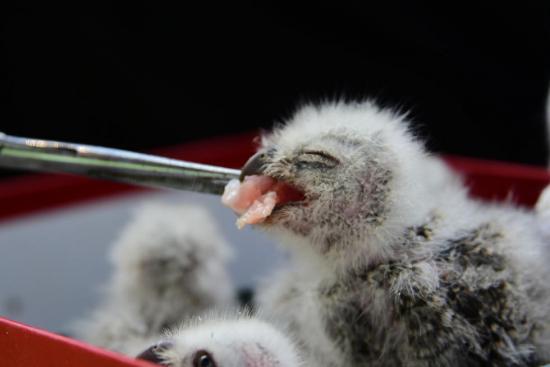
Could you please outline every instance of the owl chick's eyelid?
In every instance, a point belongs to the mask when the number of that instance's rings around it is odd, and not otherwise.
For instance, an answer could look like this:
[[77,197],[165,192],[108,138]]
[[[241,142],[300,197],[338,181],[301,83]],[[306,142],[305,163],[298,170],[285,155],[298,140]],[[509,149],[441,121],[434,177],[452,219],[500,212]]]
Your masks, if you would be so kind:
[[314,170],[328,170],[336,168],[340,163],[338,159],[325,152],[321,151],[308,150],[308,151],[301,151],[293,161],[294,166],[299,169]]
[[304,150],[299,153],[298,158],[300,158],[300,156],[315,156],[320,157],[327,161],[329,161],[335,165],[341,163],[340,160],[326,152],[318,150]]

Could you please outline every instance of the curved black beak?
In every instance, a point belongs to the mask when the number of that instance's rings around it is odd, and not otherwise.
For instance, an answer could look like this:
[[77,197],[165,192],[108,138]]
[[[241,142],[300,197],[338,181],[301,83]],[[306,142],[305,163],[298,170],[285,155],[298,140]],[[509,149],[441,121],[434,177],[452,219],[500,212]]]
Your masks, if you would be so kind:
[[135,357],[138,359],[143,360],[161,365],[167,366],[164,361],[159,354],[160,350],[165,350],[173,347],[173,343],[169,342],[162,342],[151,346]]
[[249,159],[241,169],[241,173],[239,178],[241,182],[243,181],[246,176],[255,175],[259,175],[263,174],[263,171],[267,162],[269,155],[265,152],[258,152]]

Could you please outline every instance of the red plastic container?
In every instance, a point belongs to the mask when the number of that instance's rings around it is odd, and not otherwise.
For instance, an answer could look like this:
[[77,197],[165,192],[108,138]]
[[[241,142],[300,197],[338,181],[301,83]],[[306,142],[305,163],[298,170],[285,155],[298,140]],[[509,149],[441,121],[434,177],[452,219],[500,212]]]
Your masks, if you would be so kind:
[[[0,318],[0,366],[19,367],[56,367],[67,366],[94,367],[151,366],[149,363],[138,361],[55,334],[5,319]],[[70,205],[99,198],[118,195],[142,189],[120,184],[64,175],[30,175],[0,182],[0,220],[9,220],[32,213]],[[463,175],[473,197],[491,200],[500,200],[508,198],[521,205],[531,206],[535,203],[540,192],[550,181],[550,173],[544,169],[519,165],[457,157],[445,157],[448,164]],[[216,138],[155,151],[153,153],[181,159],[230,167],[240,167],[254,151],[253,141],[254,133]]]

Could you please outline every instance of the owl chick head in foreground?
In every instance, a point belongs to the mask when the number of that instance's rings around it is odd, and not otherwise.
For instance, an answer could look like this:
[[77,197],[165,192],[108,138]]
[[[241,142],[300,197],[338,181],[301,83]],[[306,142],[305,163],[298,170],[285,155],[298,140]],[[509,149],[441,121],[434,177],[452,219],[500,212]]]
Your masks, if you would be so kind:
[[270,324],[262,320],[245,315],[237,318],[227,319],[220,317],[205,320],[197,319],[168,335],[164,341],[153,345],[138,355],[138,358],[166,366],[174,367],[299,367],[303,365],[299,357],[294,344],[287,336]]
[[371,252],[371,256],[381,256],[389,249],[377,248],[372,239],[398,233],[396,229],[424,215],[421,190],[425,190],[424,166],[439,164],[425,153],[423,146],[410,132],[404,117],[392,111],[379,108],[370,102],[356,103],[334,103],[319,105],[308,105],[302,108],[285,124],[264,137],[258,153],[250,159],[243,169],[243,175],[266,175],[297,189],[303,193],[303,200],[286,202],[276,208],[263,226],[281,232],[306,239],[321,253],[333,253],[357,243],[373,243],[370,248],[361,246]]

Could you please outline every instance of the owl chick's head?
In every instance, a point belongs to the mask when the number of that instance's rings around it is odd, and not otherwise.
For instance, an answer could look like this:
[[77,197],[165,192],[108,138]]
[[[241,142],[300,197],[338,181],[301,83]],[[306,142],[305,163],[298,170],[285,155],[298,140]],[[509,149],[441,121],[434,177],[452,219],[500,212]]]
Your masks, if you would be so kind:
[[224,319],[198,320],[193,324],[185,326],[169,335],[163,342],[153,345],[136,357],[166,366],[181,367],[299,367],[301,363],[294,345],[290,339],[269,323],[248,317],[233,319]]
[[243,168],[243,175],[267,175],[303,193],[303,200],[287,202],[278,205],[262,226],[283,234],[305,239],[322,253],[334,253],[341,249],[360,243],[363,253],[369,257],[383,255],[382,239],[397,233],[402,234],[401,228],[425,213],[422,182],[427,171],[425,166],[432,164],[422,146],[409,131],[403,117],[391,111],[378,108],[372,102],[350,104],[336,103],[303,107],[285,124],[264,137],[260,149]]

